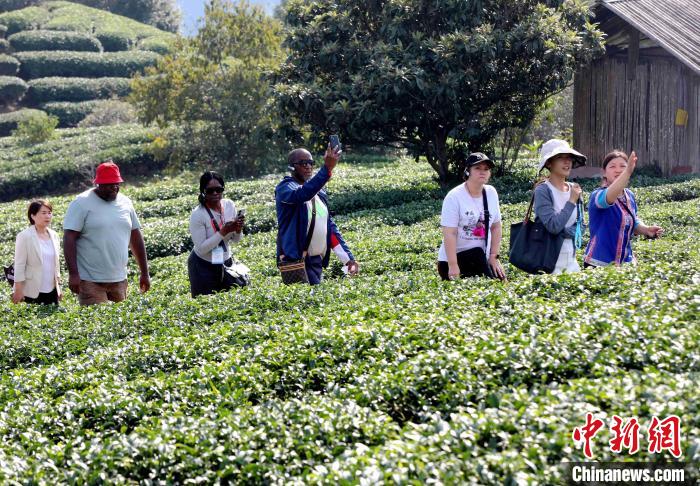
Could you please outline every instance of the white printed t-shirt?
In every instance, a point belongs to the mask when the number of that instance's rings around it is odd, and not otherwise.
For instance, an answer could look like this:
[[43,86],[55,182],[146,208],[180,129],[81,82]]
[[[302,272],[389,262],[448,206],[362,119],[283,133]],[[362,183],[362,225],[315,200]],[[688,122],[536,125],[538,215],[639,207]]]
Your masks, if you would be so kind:
[[[457,253],[474,248],[484,247],[486,236],[484,209],[482,196],[472,198],[463,183],[449,191],[443,202],[441,217],[441,227],[457,227]],[[501,216],[497,191],[492,185],[485,185],[489,214],[489,227],[501,221]],[[448,261],[443,240],[438,255],[438,261]],[[492,237],[489,233],[488,247],[484,250],[488,258],[490,252]]]

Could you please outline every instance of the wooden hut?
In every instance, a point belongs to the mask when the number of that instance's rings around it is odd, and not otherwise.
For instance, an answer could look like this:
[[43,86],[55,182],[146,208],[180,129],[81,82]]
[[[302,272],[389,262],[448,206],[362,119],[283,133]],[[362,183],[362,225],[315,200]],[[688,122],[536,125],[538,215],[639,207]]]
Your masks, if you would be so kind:
[[574,94],[574,146],[589,157],[590,165],[599,166],[605,154],[612,149],[634,150],[638,153],[640,167],[651,165],[659,167],[665,175],[690,172],[700,172],[700,0],[598,0],[594,6],[595,21],[606,35],[606,54],[576,74]]

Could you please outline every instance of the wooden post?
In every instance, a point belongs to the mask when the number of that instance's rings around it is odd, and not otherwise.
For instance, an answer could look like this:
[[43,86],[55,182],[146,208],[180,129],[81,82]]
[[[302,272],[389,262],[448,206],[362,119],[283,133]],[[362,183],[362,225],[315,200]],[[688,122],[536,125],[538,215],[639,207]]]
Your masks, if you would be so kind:
[[636,72],[639,59],[640,39],[640,35],[638,30],[631,28],[628,32],[628,36],[629,40],[628,49],[627,76],[628,80],[634,80],[636,77]]

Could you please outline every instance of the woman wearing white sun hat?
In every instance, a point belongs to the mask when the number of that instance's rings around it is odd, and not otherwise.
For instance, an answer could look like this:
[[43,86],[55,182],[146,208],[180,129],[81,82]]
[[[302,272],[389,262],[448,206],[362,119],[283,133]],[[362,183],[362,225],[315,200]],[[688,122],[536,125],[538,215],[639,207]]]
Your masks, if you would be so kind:
[[577,272],[581,270],[576,258],[576,249],[581,248],[581,236],[583,224],[582,195],[582,189],[578,184],[565,181],[573,169],[585,165],[587,157],[570,147],[566,141],[557,139],[548,140],[542,147],[538,171],[547,169],[549,173],[545,181],[536,187],[534,197],[534,209],[537,216],[549,232],[556,235],[563,234],[564,239],[553,274],[565,272]]

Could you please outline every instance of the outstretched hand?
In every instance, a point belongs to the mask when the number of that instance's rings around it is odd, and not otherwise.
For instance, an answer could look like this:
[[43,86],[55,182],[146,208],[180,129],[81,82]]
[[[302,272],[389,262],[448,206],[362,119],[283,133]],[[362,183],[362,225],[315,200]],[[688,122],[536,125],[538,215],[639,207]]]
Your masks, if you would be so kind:
[[336,166],[341,157],[342,151],[339,146],[334,149],[332,149],[330,143],[327,148],[326,152],[324,156],[324,161],[327,169],[332,171]]

